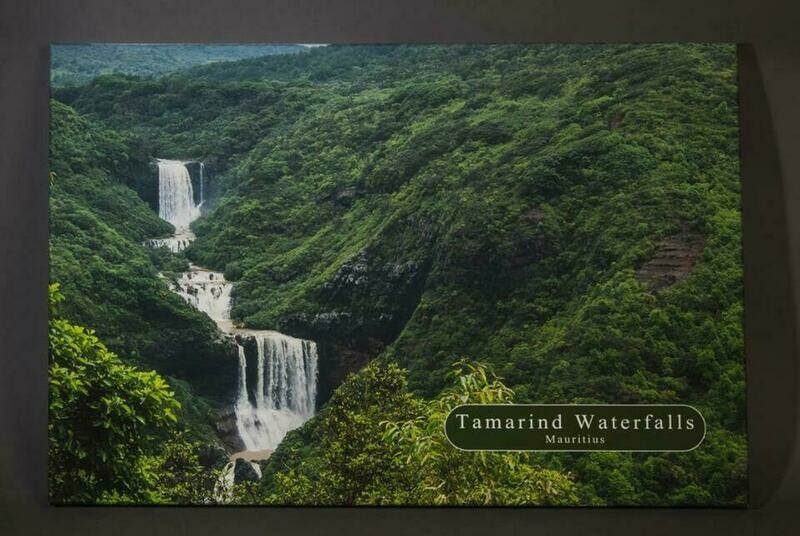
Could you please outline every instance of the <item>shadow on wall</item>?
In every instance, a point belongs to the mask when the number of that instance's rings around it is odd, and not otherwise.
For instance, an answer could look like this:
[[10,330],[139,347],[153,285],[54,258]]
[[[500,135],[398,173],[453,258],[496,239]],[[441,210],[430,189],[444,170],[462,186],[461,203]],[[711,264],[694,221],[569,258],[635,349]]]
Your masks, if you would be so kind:
[[747,380],[750,499],[751,506],[764,506],[779,487],[793,449],[796,418],[795,356],[796,352],[794,295],[790,269],[790,256],[784,186],[775,135],[757,56],[753,45],[740,45],[738,50],[740,93],[741,163],[743,193],[743,235],[745,290],[745,347]]

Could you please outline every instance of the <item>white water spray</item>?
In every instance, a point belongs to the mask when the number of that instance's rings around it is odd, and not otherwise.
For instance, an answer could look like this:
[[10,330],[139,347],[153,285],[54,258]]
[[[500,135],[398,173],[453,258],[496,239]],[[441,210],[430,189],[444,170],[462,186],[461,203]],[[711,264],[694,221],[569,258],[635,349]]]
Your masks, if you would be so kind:
[[257,352],[255,392],[248,392],[247,378],[248,370],[243,346],[239,345],[239,390],[235,409],[237,420],[237,429],[247,451],[274,450],[288,432],[298,427],[315,414],[318,366],[317,348],[314,342],[295,338],[273,331],[251,331],[246,333],[255,339]]
[[[221,331],[253,339],[257,357],[254,368],[248,369],[244,346],[237,344],[238,356],[238,377],[236,399],[234,407],[237,431],[247,451],[273,451],[288,432],[300,426],[314,414],[316,405],[318,366],[317,348],[315,342],[291,337],[275,331],[238,329],[233,326],[230,315],[232,285],[226,281],[223,274],[211,271],[192,265],[189,270],[181,275],[172,289],[189,303],[206,314],[216,322]],[[255,373],[255,386],[249,390],[247,378]]]
[[230,306],[232,285],[226,281],[223,274],[203,269],[191,264],[189,271],[182,273],[177,281],[177,285],[173,290],[180,295],[189,303],[199,310],[205,313],[215,322],[222,331],[229,331],[233,328],[230,319]]
[[176,253],[186,248],[195,237],[190,228],[190,223],[200,216],[199,205],[195,205],[191,177],[183,161],[157,159],[159,174],[159,217],[173,224],[175,231],[173,237],[161,239],[152,239],[145,241],[145,245],[152,247],[165,247]]
[[159,217],[167,221],[175,226],[176,232],[180,229],[188,229],[191,222],[198,218],[200,214],[198,208],[194,202],[194,197],[190,174],[184,163],[180,161],[158,159],[157,163],[159,171]]
[[200,161],[200,203],[198,204],[198,208],[203,205],[204,201],[204,176],[205,172],[204,163]]

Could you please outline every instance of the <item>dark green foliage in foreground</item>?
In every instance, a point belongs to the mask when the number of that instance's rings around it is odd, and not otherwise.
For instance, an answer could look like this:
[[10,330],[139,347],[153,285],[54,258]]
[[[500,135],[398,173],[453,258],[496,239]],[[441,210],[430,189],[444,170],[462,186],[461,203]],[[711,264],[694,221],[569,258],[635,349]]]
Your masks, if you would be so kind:
[[154,75],[202,64],[243,59],[274,54],[291,54],[304,51],[303,47],[296,45],[204,45],[174,44],[148,45],[101,44],[82,44],[54,45],[51,50],[51,83],[56,86],[85,83],[99,75],[115,72],[139,75]]
[[213,491],[213,473],[202,469],[197,462],[197,448],[174,430],[180,408],[166,381],[154,371],[142,371],[125,364],[100,341],[91,330],[64,320],[56,309],[63,298],[56,283],[49,288],[50,311],[49,336],[49,489],[51,501],[58,503],[116,503],[141,502],[174,503],[198,502]]
[[55,176],[50,191],[50,278],[61,283],[67,299],[63,312],[68,318],[93,327],[112,349],[164,374],[192,380],[193,387],[201,393],[221,400],[235,383],[235,366],[228,358],[229,347],[218,343],[215,323],[176,296],[158,275],[158,270],[181,270],[186,263],[163,251],[150,251],[141,245],[143,239],[170,234],[172,226],[163,221],[126,186],[126,180],[141,167],[135,139],[89,122],[64,105],[53,100],[51,107],[51,168]]
[[213,403],[206,398],[198,395],[189,382],[171,377],[167,377],[170,387],[173,391],[175,399],[180,403],[181,407],[177,413],[179,422],[185,430],[185,435],[189,440],[198,442],[204,445],[215,445],[219,443],[214,425],[219,406]]
[[275,504],[358,505],[566,505],[576,503],[573,481],[563,474],[534,465],[532,456],[522,453],[484,453],[464,452],[454,449],[445,437],[442,422],[451,409],[462,403],[510,403],[514,394],[481,366],[466,365],[455,369],[452,375],[453,385],[432,401],[424,401],[412,396],[407,389],[405,374],[396,365],[375,361],[349,378],[335,393],[325,410],[306,429],[312,429],[311,448],[306,451],[295,449],[297,436],[288,438],[266,467],[261,489],[250,489],[238,501]]

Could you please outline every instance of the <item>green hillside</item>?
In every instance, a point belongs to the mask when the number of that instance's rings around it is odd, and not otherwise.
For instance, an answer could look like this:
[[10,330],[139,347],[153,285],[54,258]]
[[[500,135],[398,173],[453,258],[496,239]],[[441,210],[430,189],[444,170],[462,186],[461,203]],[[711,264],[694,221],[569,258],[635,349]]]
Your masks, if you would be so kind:
[[191,382],[191,388],[180,390],[184,416],[193,436],[213,441],[213,416],[211,408],[229,402],[231,386],[236,383],[236,368],[228,346],[220,342],[213,322],[190,306],[166,287],[158,272],[168,273],[183,269],[187,262],[156,250],[146,249],[140,244],[144,239],[169,234],[171,226],[160,219],[136,194],[131,186],[138,176],[149,175],[148,158],[143,154],[136,138],[116,132],[80,117],[75,111],[56,101],[51,101],[50,142],[51,183],[50,188],[50,280],[59,283],[66,298],[60,310],[70,320],[93,328],[110,349],[122,356],[128,364],[157,370],[168,377],[176,389],[181,380]]
[[[60,280],[76,317],[112,341],[126,337],[132,321],[147,335],[118,345],[145,357],[189,327],[198,344],[210,349],[209,323],[159,286],[156,271],[178,271],[183,255],[156,258],[137,244],[144,238],[170,232],[133,193],[150,157],[203,159],[210,174],[211,209],[193,225],[198,237],[184,257],[222,272],[235,283],[233,316],[240,324],[313,339],[320,345],[321,412],[284,442],[265,468],[265,477],[247,500],[279,500],[288,481],[330,482],[325,490],[293,489],[291,502],[374,503],[382,496],[436,503],[436,497],[396,495],[403,479],[378,482],[381,466],[352,468],[370,476],[354,489],[335,488],[348,474],[330,474],[341,432],[332,416],[343,413],[375,433],[386,405],[354,407],[358,382],[407,382],[408,416],[419,415],[422,400],[446,400],[455,362],[485,362],[512,391],[516,402],[579,403],[688,403],[701,410],[710,430],[702,447],[688,454],[538,454],[515,463],[571,475],[577,504],[741,504],[747,499],[740,194],[735,47],[726,45],[331,46],[307,52],[201,66],[159,78],[109,75],[54,92],[55,129],[92,124],[89,147],[117,144],[79,158],[88,168],[64,169],[71,157],[54,142],[51,168],[58,174],[51,204],[75,204],[70,213],[86,218],[85,235],[66,227],[73,216],[52,218],[53,278]],[[214,391],[166,359],[147,359],[152,367]],[[345,458],[383,451],[384,445],[354,441]],[[373,361],[391,371],[368,380],[356,372]],[[89,276],[77,268],[100,255],[101,272]],[[156,318],[145,305],[151,293],[168,312]],[[120,243],[115,251],[84,249],[102,234],[102,243]],[[104,156],[127,154],[136,162],[103,162]],[[120,225],[116,203],[125,203],[128,224]],[[407,370],[398,381],[392,362]]]

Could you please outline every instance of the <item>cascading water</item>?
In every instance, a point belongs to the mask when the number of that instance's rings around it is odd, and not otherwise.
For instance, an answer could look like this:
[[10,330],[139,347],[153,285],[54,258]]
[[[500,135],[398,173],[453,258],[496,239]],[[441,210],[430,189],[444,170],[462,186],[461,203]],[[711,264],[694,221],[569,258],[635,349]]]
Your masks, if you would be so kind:
[[[234,327],[230,317],[232,285],[221,274],[191,264],[189,269],[170,285],[173,291],[214,320],[221,331],[236,336],[239,341],[250,339],[255,343],[257,357],[254,369],[250,371],[244,345],[237,343],[239,368],[236,397],[233,409],[236,421],[236,430],[245,450],[232,455],[231,461],[225,468],[215,494],[220,502],[224,502],[230,494],[234,481],[235,458],[242,458],[249,461],[258,475],[261,469],[252,460],[264,459],[276,448],[288,432],[300,426],[315,414],[318,368],[317,348],[315,342],[294,338],[275,331],[241,329]],[[204,202],[204,165],[200,163],[200,203],[195,205],[189,172],[183,162],[159,159],[159,216],[175,226],[175,234],[169,238],[148,240],[144,244],[156,247],[168,247],[173,253],[184,249],[195,237],[188,227],[200,214],[199,206]],[[256,374],[255,382],[248,382],[248,376]]]
[[158,159],[157,163],[159,172],[159,217],[173,224],[176,229],[188,229],[191,222],[199,217],[199,210],[194,201],[194,197],[190,174],[184,163],[180,161]]
[[204,201],[204,178],[205,170],[204,163],[200,161],[200,203],[198,204],[198,208],[203,205]]
[[249,331],[249,335],[255,339],[257,351],[256,385],[253,393],[248,392],[247,365],[243,347],[239,344],[239,380],[236,406],[237,430],[247,451],[273,451],[288,432],[298,427],[314,415],[317,385],[317,348],[314,342],[295,338],[273,331]]
[[[177,252],[185,249],[194,238],[194,234],[190,231],[190,223],[200,216],[199,205],[195,205],[193,189],[190,175],[183,161],[158,159],[159,183],[159,217],[172,224],[175,228],[175,233],[172,238],[160,239],[152,239],[145,244],[154,247],[166,247],[172,251]],[[201,178],[201,191],[203,181]]]
[[173,290],[180,295],[189,303],[206,314],[215,321],[222,331],[230,332],[233,326],[230,320],[230,304],[232,285],[226,281],[223,274],[203,269],[191,264],[189,271],[182,273],[177,281],[177,285]]
[[[247,339],[252,337],[257,354],[254,370],[248,370],[244,346],[237,344],[239,365],[236,400],[234,407],[237,431],[247,452],[273,451],[288,431],[300,426],[314,414],[316,402],[318,367],[317,347],[314,342],[291,337],[275,331],[238,329],[234,327],[230,318],[230,309],[232,285],[226,281],[223,274],[191,265],[190,270],[180,275],[173,290],[188,302],[214,320],[222,331]],[[255,386],[249,392],[247,378],[255,373]]]

